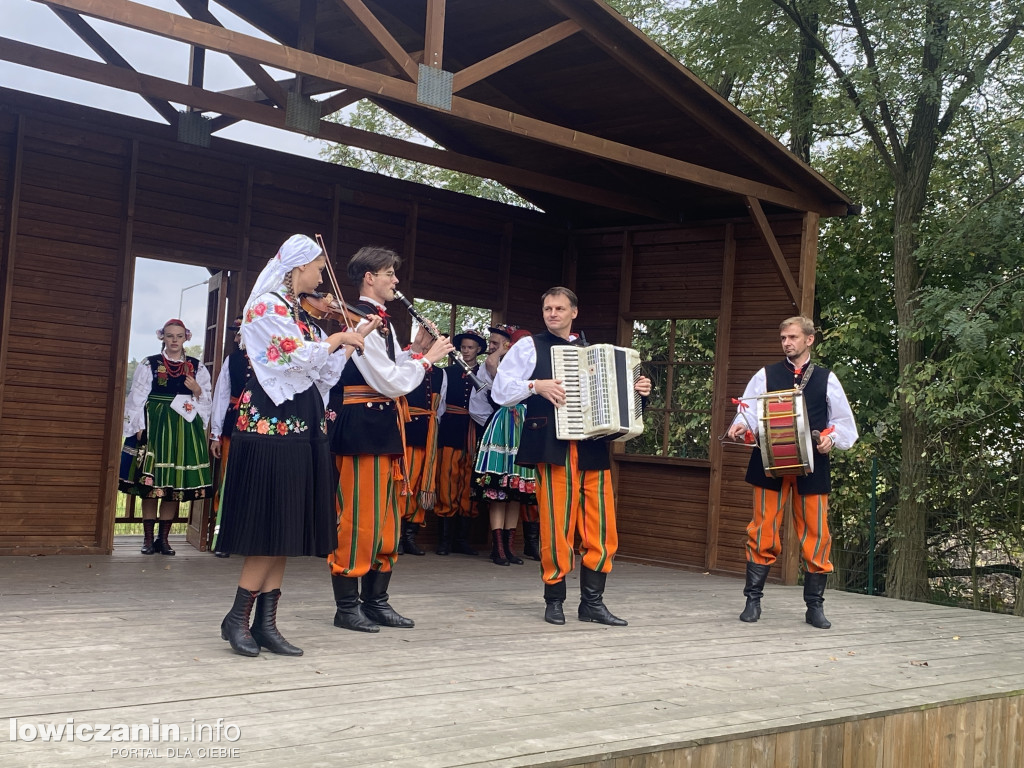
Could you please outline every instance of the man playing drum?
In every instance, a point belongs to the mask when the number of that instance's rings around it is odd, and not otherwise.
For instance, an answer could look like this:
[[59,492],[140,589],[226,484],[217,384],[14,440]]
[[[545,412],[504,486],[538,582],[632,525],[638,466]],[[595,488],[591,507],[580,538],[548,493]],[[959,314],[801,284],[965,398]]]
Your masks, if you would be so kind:
[[747,528],[746,605],[739,619],[745,622],[757,622],[761,613],[760,602],[770,568],[781,552],[780,524],[787,497],[792,496],[796,538],[800,543],[804,568],[804,599],[807,606],[806,622],[817,628],[828,629],[831,625],[823,613],[824,591],[828,574],[834,570],[830,557],[831,540],[827,518],[829,493],[831,489],[830,454],[833,448],[848,450],[857,440],[858,432],[845,392],[834,373],[811,362],[809,353],[815,338],[813,321],[805,317],[792,317],[780,323],[780,337],[785,360],[759,370],[749,382],[739,405],[739,412],[728,432],[728,438],[739,440],[768,439],[758,422],[749,416],[757,402],[768,393],[800,392],[807,415],[801,426],[811,431],[815,452],[808,469],[778,477],[766,472],[761,450],[754,446],[745,479],[754,486],[752,520]]

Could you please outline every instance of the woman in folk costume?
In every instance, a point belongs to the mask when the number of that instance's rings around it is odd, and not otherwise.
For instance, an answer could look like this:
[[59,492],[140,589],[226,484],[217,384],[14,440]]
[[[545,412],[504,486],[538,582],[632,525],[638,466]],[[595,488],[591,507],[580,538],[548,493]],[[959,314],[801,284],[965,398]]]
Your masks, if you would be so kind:
[[[482,437],[474,468],[473,487],[473,498],[487,502],[492,536],[492,561],[498,565],[523,564],[523,560],[514,553],[513,544],[515,530],[518,524],[521,505],[536,505],[536,475],[533,468],[516,466],[515,462],[522,431],[526,405],[520,404],[498,408],[489,422]],[[531,335],[529,331],[517,329],[513,326],[500,326],[492,330],[492,339],[499,334],[509,337],[485,361],[484,367],[492,381],[499,361],[515,342]],[[473,398],[488,397],[489,389],[473,393]]]
[[[156,333],[162,344],[161,354],[148,357],[138,364],[125,405],[123,433],[125,437],[119,479],[119,491],[141,498],[144,532],[143,554],[175,555],[168,542],[169,531],[178,514],[180,502],[207,497],[212,481],[204,428],[211,415],[211,379],[208,371],[199,361],[184,354],[184,344],[191,339],[191,333],[180,319],[171,319]],[[159,533],[153,537],[159,506]]]
[[[297,656],[303,651],[287,642],[275,626],[287,556],[327,556],[337,543],[332,465],[324,415],[326,400],[353,347],[362,348],[365,334],[375,329],[380,320],[367,322],[361,333],[340,332],[325,336],[301,307],[298,296],[316,291],[327,258],[315,241],[301,234],[288,239],[261,273],[245,306],[241,334],[253,372],[242,391],[222,493],[222,516],[217,548],[226,553],[245,556],[233,606],[222,622],[221,635],[239,655],[258,656],[261,647],[278,654]],[[255,603],[256,610],[250,631],[250,615]]]

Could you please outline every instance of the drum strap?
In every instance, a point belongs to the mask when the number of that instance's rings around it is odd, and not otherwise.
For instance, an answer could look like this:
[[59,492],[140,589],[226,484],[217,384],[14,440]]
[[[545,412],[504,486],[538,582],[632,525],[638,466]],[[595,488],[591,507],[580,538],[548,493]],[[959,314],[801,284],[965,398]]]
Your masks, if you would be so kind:
[[803,391],[813,372],[814,368],[813,362],[809,361],[806,365],[799,382],[797,385],[797,390]]

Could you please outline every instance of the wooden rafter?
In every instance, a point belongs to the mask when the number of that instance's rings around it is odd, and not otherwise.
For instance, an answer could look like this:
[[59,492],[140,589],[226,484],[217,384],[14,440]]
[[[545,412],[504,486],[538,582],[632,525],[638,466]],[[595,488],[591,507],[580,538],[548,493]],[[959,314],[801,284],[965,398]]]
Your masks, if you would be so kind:
[[402,71],[411,82],[416,83],[418,76],[418,68],[416,62],[412,58],[401,46],[361,0],[335,0],[339,5],[347,10],[355,22],[390,61]]
[[[651,201],[542,174],[411,142],[401,140],[321,120],[319,137],[327,140],[493,180],[508,186],[531,189],[612,209],[634,213],[660,220],[675,220],[677,212]],[[0,59],[30,67],[145,95],[155,96],[201,109],[286,130],[285,112],[279,109],[100,63],[0,36]]]
[[[110,65],[136,71],[109,43],[78,14],[64,9],[50,7],[54,14],[59,18],[100,57]],[[144,97],[148,104],[171,125],[176,125],[179,113],[175,107],[166,101]]]
[[[704,110],[697,109],[682,96],[678,88],[670,79],[638,63],[621,41],[605,32],[580,11],[580,5],[569,0],[545,0],[552,9],[579,23],[590,40],[596,44],[618,63],[632,72],[649,86],[656,89],[667,101],[685,111],[689,120],[693,120],[715,135],[718,140],[728,145],[733,152],[751,162],[766,172],[783,176],[788,183],[796,184],[797,167],[801,162],[794,156],[795,164],[790,173],[776,165],[768,163],[766,153],[756,151],[756,146],[723,129],[721,123],[712,121]],[[726,103],[727,108],[732,108],[737,119],[747,123],[756,135],[762,136],[764,144],[771,144],[779,153],[786,154],[786,149],[741,112]],[[679,68],[681,64],[660,47],[648,43],[671,66]],[[721,96],[700,80],[695,80],[709,98],[722,100]],[[639,34],[624,19],[621,24],[632,34]],[[845,205],[842,210],[834,210],[834,214],[845,215]],[[809,173],[814,173],[813,169],[805,168]]]
[[[38,0],[137,29],[191,44],[197,44],[228,54],[244,56],[267,65],[326,80],[421,108],[444,112],[472,123],[586,155],[616,162],[682,181],[757,199],[801,211],[813,210],[828,214],[828,205],[812,195],[733,175],[498,108],[453,96],[451,110],[442,110],[418,102],[416,84],[377,74],[355,66],[236,32],[217,28],[127,0]],[[354,3],[358,0],[335,0]]]
[[427,10],[426,15],[424,52],[422,60],[425,65],[438,69],[442,69],[443,59],[444,35],[446,4],[445,0],[427,0]]
[[[312,52],[315,48],[317,5],[317,0],[300,0],[297,42],[296,47],[300,50]],[[303,76],[296,76],[294,84],[294,93],[302,94],[304,82]]]
[[[268,73],[257,63],[235,56],[230,56],[234,62],[273,103],[282,108],[286,107],[287,99],[287,92],[280,88],[272,76]],[[197,20],[213,26],[223,28],[223,26],[201,0],[177,0],[178,4],[193,18]]]
[[772,255],[778,273],[794,305],[800,307],[801,297],[799,289],[786,262],[784,255],[767,219],[760,202],[756,199],[748,196],[746,202],[752,218],[757,225]]
[[457,93],[465,88],[534,54],[580,31],[580,25],[573,20],[567,20],[551,27],[455,73],[453,80],[453,91]]

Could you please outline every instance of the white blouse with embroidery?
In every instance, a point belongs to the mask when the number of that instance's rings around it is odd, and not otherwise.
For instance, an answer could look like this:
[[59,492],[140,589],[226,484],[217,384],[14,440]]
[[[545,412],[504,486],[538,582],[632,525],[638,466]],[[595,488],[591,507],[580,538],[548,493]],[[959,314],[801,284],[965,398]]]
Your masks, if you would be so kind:
[[275,404],[279,405],[315,385],[318,389],[326,406],[331,388],[339,379],[348,356],[344,346],[331,353],[320,329],[312,323],[308,328],[315,341],[306,340],[294,314],[294,304],[286,298],[287,290],[282,284],[278,291],[265,293],[249,304],[241,328],[241,334],[254,373],[263,389]]
[[[145,407],[153,385],[153,372],[147,357],[138,364],[134,374],[131,388],[125,403],[123,434],[124,438],[146,429]],[[198,415],[205,425],[209,423],[212,410],[211,387],[211,377],[206,367],[200,364],[195,374],[195,378],[201,389],[200,397],[192,397]]]

